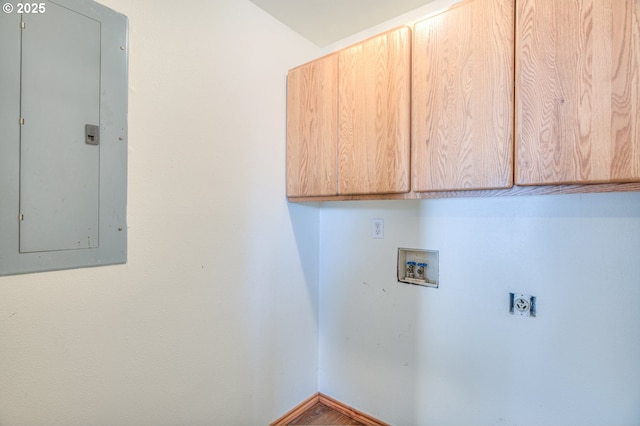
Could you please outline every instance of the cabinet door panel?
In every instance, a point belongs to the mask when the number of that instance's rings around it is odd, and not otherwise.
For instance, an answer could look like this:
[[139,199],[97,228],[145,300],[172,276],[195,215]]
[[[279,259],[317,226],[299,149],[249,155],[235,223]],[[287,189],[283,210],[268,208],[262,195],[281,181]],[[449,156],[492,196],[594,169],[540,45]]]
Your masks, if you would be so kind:
[[287,196],[316,196],[337,195],[337,189],[337,55],[331,55],[291,70],[288,75],[287,84]]
[[482,189],[511,187],[513,182],[513,113],[514,91],[513,38],[514,0],[468,0],[438,15],[417,23],[414,30],[412,116],[412,184],[414,191]]
[[410,117],[410,28],[402,28],[378,36],[339,52],[339,97],[338,194],[372,194],[409,192]]
[[576,1],[552,0],[518,0],[517,13],[518,62],[517,85],[517,184],[589,183],[635,181],[640,180],[640,26],[640,0],[580,0]]

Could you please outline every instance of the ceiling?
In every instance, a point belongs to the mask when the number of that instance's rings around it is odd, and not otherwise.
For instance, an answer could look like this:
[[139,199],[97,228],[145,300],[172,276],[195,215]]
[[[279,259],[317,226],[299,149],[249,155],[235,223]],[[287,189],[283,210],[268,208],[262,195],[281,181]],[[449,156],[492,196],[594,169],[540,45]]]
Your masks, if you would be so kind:
[[250,0],[268,13],[320,47],[326,46],[332,43],[398,16],[431,2],[433,0]]

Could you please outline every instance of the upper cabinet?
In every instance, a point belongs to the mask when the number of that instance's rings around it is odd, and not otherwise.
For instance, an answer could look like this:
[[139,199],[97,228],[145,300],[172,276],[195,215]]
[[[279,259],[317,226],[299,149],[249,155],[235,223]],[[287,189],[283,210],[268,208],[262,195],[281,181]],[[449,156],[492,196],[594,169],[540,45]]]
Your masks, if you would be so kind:
[[382,34],[295,69],[289,72],[287,115],[287,195],[295,201],[349,199],[409,199],[472,195],[497,195],[620,191],[640,191],[640,0],[463,0],[442,12],[414,23],[413,29],[404,27]]
[[411,31],[407,26],[378,36],[339,52],[339,84],[338,194],[376,194],[408,192],[410,188],[409,176],[410,136],[411,54]]
[[288,73],[287,92],[287,196],[294,197],[397,193],[409,191],[411,52],[411,31],[407,26],[375,37],[341,51],[293,69]]
[[287,193],[288,197],[303,196],[325,196],[337,194],[337,167],[336,163],[337,143],[337,110],[338,106],[337,87],[337,55],[334,54],[290,70],[287,81]]
[[517,0],[517,143],[516,184],[533,185],[569,183],[628,182],[640,180],[640,27],[640,0],[592,0],[570,1],[538,0]]
[[414,29],[412,107],[412,186],[414,191],[429,191],[510,188],[513,182],[514,30],[514,0],[467,0],[442,13],[417,23]]

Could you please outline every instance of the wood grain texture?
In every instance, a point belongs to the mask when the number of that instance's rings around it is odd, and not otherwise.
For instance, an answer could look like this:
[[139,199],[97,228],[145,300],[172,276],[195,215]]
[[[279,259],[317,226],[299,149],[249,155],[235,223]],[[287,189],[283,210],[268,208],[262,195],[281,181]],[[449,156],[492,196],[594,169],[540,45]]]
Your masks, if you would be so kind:
[[319,59],[289,71],[287,81],[287,196],[319,196],[337,194],[337,55],[333,54]]
[[353,408],[339,401],[321,393],[318,393],[319,401],[325,405],[364,425],[369,426],[389,426],[388,424],[377,419],[363,412]]
[[338,152],[338,194],[361,194],[409,192],[410,114],[411,31],[407,26],[375,37],[339,52],[339,129]]
[[289,424],[290,426],[297,425],[303,426],[318,425],[322,425],[324,426],[331,425],[335,426],[340,425],[346,425],[363,426],[363,424],[345,415],[340,412],[329,407],[320,402],[319,402],[304,413]]
[[269,426],[284,426],[288,425],[295,420],[304,414],[308,410],[315,406],[319,401],[319,395],[320,394],[316,393],[299,404],[286,413],[276,420],[272,422]]
[[517,0],[517,48],[516,173],[516,183],[534,185],[568,183],[627,182],[640,181],[640,0]]
[[418,192],[412,191],[408,193],[398,194],[363,195],[338,196],[326,197],[291,197],[287,200],[291,202],[355,201],[372,200],[410,200],[444,198],[488,197],[542,195],[577,194],[592,193],[615,192],[640,192],[640,182],[634,182],[632,183],[582,184],[570,185],[516,186],[506,189],[480,190],[444,191],[422,192]]
[[337,400],[318,392],[298,405],[278,419],[271,423],[270,426],[305,425],[318,424],[327,425],[355,425],[378,426],[388,426],[388,424],[377,419],[363,412],[348,406]]
[[417,191],[462,190],[492,188],[507,188],[513,185],[514,23],[514,0],[467,0],[439,14],[416,23],[414,29],[412,88],[412,190]]

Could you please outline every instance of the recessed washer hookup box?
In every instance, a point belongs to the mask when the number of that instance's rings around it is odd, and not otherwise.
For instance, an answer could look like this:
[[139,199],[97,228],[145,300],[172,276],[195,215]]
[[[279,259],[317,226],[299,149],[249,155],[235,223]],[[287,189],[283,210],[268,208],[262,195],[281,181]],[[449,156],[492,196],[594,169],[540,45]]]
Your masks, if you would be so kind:
[[439,286],[439,252],[434,250],[398,248],[397,265],[397,276],[398,282],[436,288]]

